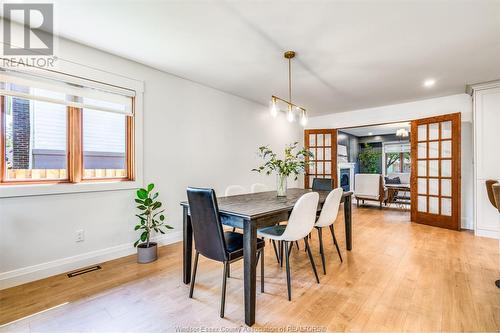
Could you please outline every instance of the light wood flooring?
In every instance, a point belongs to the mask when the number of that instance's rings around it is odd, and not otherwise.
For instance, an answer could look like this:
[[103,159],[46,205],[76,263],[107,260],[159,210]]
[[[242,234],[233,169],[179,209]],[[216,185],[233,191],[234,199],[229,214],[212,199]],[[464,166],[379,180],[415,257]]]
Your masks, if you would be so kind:
[[[292,280],[292,302],[287,301],[285,270],[278,267],[271,247],[267,242],[266,251],[265,294],[257,293],[256,323],[253,328],[264,331],[284,328],[289,331],[306,327],[322,331],[500,331],[500,290],[495,287],[494,280],[500,278],[500,259],[497,241],[473,236],[469,231],[458,232],[410,223],[408,213],[395,209],[353,208],[353,252],[345,251],[343,220],[341,213],[335,225],[345,262],[340,263],[328,233],[324,232],[327,261],[327,275],[320,275],[321,283],[316,284],[302,243],[300,252],[294,248],[291,258]],[[144,265],[136,264],[134,255],[102,264],[102,270],[71,278],[61,275],[0,291],[0,323],[6,323],[60,305],[55,308],[0,328],[0,332],[149,332],[213,329],[228,330],[244,328],[242,261],[232,265],[232,274],[228,282],[225,319],[219,318],[219,311],[222,265],[200,257],[196,286],[193,299],[188,299],[188,287],[181,282],[182,244],[178,243],[161,248],[159,261]],[[316,233],[312,240],[315,259],[319,272],[321,267]]]

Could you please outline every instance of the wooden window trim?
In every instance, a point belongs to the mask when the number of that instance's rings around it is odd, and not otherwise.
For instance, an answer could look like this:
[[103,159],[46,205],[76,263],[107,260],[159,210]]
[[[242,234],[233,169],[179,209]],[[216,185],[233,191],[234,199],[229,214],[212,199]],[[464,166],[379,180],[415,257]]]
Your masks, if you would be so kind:
[[59,179],[33,180],[29,179],[23,180],[18,179],[8,180],[6,176],[7,172],[5,160],[6,146],[5,142],[6,130],[5,96],[0,94],[0,186],[13,185],[61,184],[74,183],[124,182],[135,181],[135,98],[132,98],[133,116],[126,116],[126,151],[125,160],[127,171],[126,177],[115,177],[83,178],[83,143],[82,136],[83,130],[82,113],[82,109],[71,107],[67,107],[67,164],[67,179]]

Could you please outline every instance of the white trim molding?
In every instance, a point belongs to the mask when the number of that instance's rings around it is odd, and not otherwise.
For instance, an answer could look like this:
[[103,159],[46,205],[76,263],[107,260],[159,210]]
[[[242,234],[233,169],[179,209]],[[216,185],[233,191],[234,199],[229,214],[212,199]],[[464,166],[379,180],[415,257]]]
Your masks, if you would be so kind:
[[[128,243],[106,248],[56,260],[5,272],[0,273],[0,290],[41,279],[89,266],[101,263],[123,257],[134,254],[136,250],[131,243]],[[156,237],[151,238],[161,246],[178,242],[182,240],[182,231],[175,231]]]

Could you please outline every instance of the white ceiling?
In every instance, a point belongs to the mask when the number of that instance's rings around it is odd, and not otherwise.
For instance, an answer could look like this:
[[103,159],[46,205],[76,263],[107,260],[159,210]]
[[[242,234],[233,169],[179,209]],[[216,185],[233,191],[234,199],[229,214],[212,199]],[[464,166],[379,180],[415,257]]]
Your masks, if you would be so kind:
[[340,131],[360,137],[364,136],[381,135],[391,134],[395,134],[398,129],[404,128],[410,132],[410,122],[400,122],[398,123],[393,123],[380,125],[360,127],[354,127],[350,128],[340,129]]
[[[293,65],[293,94],[296,102],[306,107],[311,114],[316,115],[464,92],[466,84],[500,79],[500,0],[461,0],[325,1],[124,1],[115,0],[81,1],[55,0],[55,16],[57,32],[62,36],[255,101],[267,104],[271,94],[287,97],[287,65],[281,53],[288,49],[296,50],[298,57]],[[436,86],[430,89],[422,87],[422,81],[428,78],[436,79]]]

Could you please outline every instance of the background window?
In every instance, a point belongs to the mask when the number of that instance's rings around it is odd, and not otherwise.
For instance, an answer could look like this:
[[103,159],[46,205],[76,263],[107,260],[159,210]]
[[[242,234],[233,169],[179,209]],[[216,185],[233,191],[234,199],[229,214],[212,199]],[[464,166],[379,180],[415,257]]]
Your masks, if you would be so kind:
[[[4,158],[5,166],[4,176],[6,181],[41,180],[64,180],[68,178],[67,167],[67,111],[64,105],[21,98],[17,97],[5,96],[4,101],[5,123],[5,154]],[[59,93],[44,91],[35,92],[33,88],[31,93],[52,97]],[[28,94],[30,88],[20,87],[11,87],[12,90],[27,90]]]
[[126,116],[122,114],[88,109],[83,109],[82,115],[83,119],[82,133],[83,137],[83,156],[84,178],[120,178],[127,177],[127,162],[126,149],[127,145],[126,138]]

